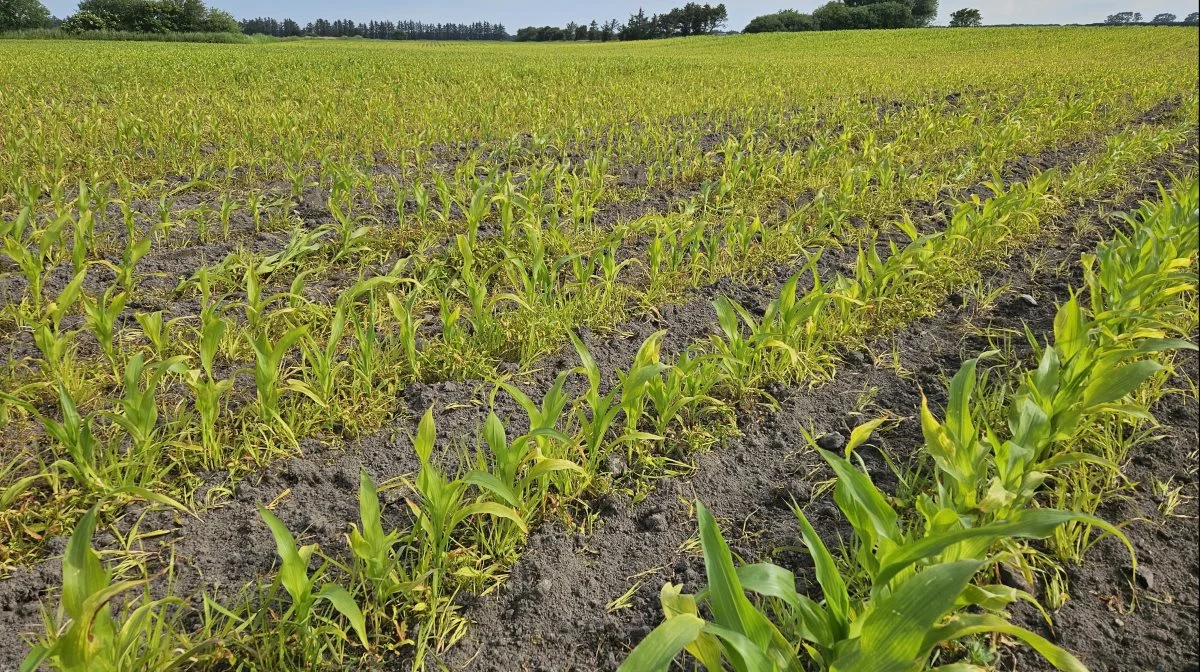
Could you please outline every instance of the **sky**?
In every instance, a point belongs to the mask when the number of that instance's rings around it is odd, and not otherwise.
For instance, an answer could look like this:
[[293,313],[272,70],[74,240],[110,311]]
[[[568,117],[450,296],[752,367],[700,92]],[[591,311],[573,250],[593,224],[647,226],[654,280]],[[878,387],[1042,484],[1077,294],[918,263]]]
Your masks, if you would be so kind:
[[[437,2],[365,0],[208,0],[208,4],[230,12],[240,19],[269,16],[281,19],[290,17],[303,24],[320,17],[331,19],[347,18],[362,22],[374,19],[411,20],[430,22],[463,22],[486,21],[503,23],[510,33],[529,25],[564,25],[570,21],[585,22],[615,19],[623,22],[641,6],[648,13],[663,12],[684,4],[686,0],[577,0],[573,2],[538,0],[441,0]],[[942,0],[938,23],[947,24],[949,12],[963,6],[981,9],[984,24],[1025,23],[1086,23],[1102,21],[1107,15],[1121,11],[1140,11],[1147,20],[1159,12],[1170,12],[1182,17],[1198,8],[1194,0],[1154,0]],[[726,30],[740,30],[755,16],[787,8],[808,12],[828,0],[725,0],[730,18]],[[55,16],[64,17],[75,11],[78,0],[43,0]]]

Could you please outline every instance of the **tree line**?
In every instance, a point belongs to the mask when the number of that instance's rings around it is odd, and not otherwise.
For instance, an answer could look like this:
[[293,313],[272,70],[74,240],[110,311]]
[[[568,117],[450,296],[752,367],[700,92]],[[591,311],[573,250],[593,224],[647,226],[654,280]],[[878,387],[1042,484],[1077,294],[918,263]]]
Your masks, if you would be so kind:
[[[1177,15],[1172,13],[1160,13],[1154,16],[1148,23],[1152,25],[1168,25],[1182,23],[1186,25],[1195,25],[1200,24],[1200,12],[1192,12],[1186,16],[1182,22],[1178,21]],[[1106,16],[1104,25],[1135,25],[1144,23],[1141,12],[1125,11]]]
[[589,23],[570,23],[565,27],[546,26],[538,27],[531,26],[519,29],[514,37],[518,41],[609,41],[615,39],[627,41],[714,34],[729,19],[724,3],[715,5],[690,2],[682,7],[673,9],[665,13],[648,16],[641,8],[623,24],[613,20],[601,24],[594,20]]
[[[427,23],[412,21],[367,21],[317,19],[302,26],[292,18],[261,17],[239,21],[226,11],[207,7],[203,0],[81,0],[75,13],[64,20],[53,17],[40,0],[0,0],[0,31],[23,30],[57,27],[69,32],[102,31],[123,31],[145,33],[230,33],[259,34],[280,37],[352,37],[393,40],[460,40],[581,41],[640,40],[715,34],[728,21],[726,6],[691,2],[661,14],[647,15],[641,8],[623,24],[614,19],[606,22],[568,23],[565,27],[547,26],[522,28],[512,37],[501,23]],[[930,24],[937,15],[938,0],[831,0],[809,14],[788,9],[754,18],[744,29],[745,33],[924,27]],[[1145,22],[1140,12],[1126,11],[1107,16],[1104,25],[1195,25],[1200,22],[1200,13],[1192,12],[1180,22],[1174,13],[1160,13]],[[951,13],[950,27],[973,27],[983,24],[979,9],[964,8]]]
[[412,21],[373,20],[368,22],[355,22],[349,19],[335,20],[318,19],[303,26],[289,18],[281,20],[266,17],[240,21],[240,31],[248,35],[260,34],[281,37],[359,37],[367,39],[402,40],[509,40],[510,36],[502,23],[478,22],[469,24],[451,23],[427,23]]

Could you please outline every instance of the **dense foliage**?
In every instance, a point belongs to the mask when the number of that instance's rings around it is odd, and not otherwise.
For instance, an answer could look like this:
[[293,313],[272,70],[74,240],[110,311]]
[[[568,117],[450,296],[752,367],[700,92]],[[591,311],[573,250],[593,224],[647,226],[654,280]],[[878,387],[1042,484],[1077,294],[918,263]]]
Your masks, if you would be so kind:
[[978,27],[982,25],[982,17],[981,13],[978,9],[968,8],[964,8],[952,12],[950,16],[950,27]]
[[1141,12],[1124,11],[1107,16],[1105,20],[1105,24],[1117,25],[1142,23],[1142,16]]
[[937,0],[835,0],[817,8],[811,15],[791,10],[785,10],[772,14],[755,17],[743,31],[749,33],[772,32],[793,32],[813,30],[886,29],[922,27],[926,26],[937,16]]
[[623,28],[618,31],[618,35],[621,40],[638,40],[711,34],[728,20],[727,11],[724,4],[713,6],[707,4],[701,5],[689,2],[682,8],[675,8],[664,14],[657,14],[647,17],[642,9],[631,16]]
[[44,5],[38,0],[0,0],[0,31],[37,29],[48,27],[52,21],[50,13]]
[[62,29],[68,32],[79,32],[100,30],[145,33],[233,33],[238,32],[237,22],[229,12],[207,7],[202,0],[83,0],[79,5],[77,13],[68,18],[62,25]]
[[748,33],[779,32],[797,32],[817,30],[818,26],[812,15],[803,13],[793,10],[783,10],[773,14],[764,15],[754,18],[746,27],[743,32]]
[[434,24],[410,21],[375,20],[357,23],[349,19],[336,20],[318,19],[303,26],[289,17],[282,20],[266,17],[260,17],[239,22],[242,33],[250,35],[260,34],[278,37],[360,37],[368,39],[409,40],[505,40],[510,38],[502,23],[478,22],[469,24],[449,23]]
[[579,24],[572,22],[562,28],[549,26],[521,28],[516,35],[516,41],[608,41],[615,38],[624,41],[629,41],[714,34],[728,20],[725,4],[712,5],[689,2],[683,8],[674,8],[666,13],[647,16],[643,9],[632,15],[624,25],[614,20],[599,25],[594,19],[590,24]]

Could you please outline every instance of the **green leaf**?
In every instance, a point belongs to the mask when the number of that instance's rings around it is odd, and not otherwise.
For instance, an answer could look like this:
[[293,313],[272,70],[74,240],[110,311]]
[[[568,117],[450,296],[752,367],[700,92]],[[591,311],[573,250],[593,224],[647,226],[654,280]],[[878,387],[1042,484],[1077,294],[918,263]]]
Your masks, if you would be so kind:
[[435,442],[436,436],[436,429],[433,417],[433,408],[432,405],[426,411],[419,423],[417,433],[412,440],[415,451],[417,453],[422,465],[427,465],[430,459]]
[[849,631],[850,615],[850,607],[848,590],[833,557],[810,523],[799,508],[792,508],[800,527],[801,538],[814,562],[814,568],[817,580],[821,587],[830,618],[833,634],[831,639],[835,641],[846,637]]
[[835,496],[839,506],[863,539],[873,542],[881,538],[896,541],[898,537],[897,515],[880,492],[867,476],[841,457],[828,451],[818,449],[821,454],[835,471],[838,477]]
[[869,421],[858,426],[853,429],[845,448],[845,455],[848,459],[853,451],[868,440],[876,429],[883,424],[887,420],[884,418],[878,418]]
[[334,584],[326,584],[316,595],[316,599],[323,599],[327,601],[350,622],[364,648],[370,649],[367,634],[364,614],[351,595],[341,586]]
[[755,642],[742,633],[721,626],[714,623],[707,623],[704,629],[706,633],[716,636],[722,640],[726,652],[733,663],[733,667],[739,672],[766,672],[780,669]]
[[164,494],[153,492],[145,488],[137,486],[123,486],[107,492],[111,496],[126,494],[131,495],[144,500],[154,502],[168,506],[180,511],[195,516],[186,506],[174,499]]
[[1058,309],[1054,322],[1054,331],[1055,345],[1062,353],[1064,360],[1068,361],[1088,345],[1088,324],[1073,292],[1070,299]]
[[521,508],[521,502],[518,496],[509,485],[504,483],[491,473],[474,470],[465,475],[464,482],[478,487],[494,494],[502,499],[514,508]]
[[573,462],[563,459],[551,458],[547,458],[539,461],[530,469],[527,478],[532,479],[536,479],[554,472],[568,471],[581,474],[586,474],[586,471],[581,467]]
[[452,516],[451,528],[456,527],[458,523],[472,515],[488,515],[513,521],[524,533],[528,531],[527,525],[519,513],[513,509],[494,502],[481,502],[462,508]]
[[383,530],[381,519],[381,509],[376,486],[365,470],[360,470],[359,506],[360,510],[360,519],[366,539],[373,541],[384,539],[386,535]]
[[110,577],[102,565],[98,556],[90,545],[96,522],[96,508],[87,511],[75,528],[68,542],[63,561],[62,603],[65,611],[73,619],[82,619],[84,615],[84,605],[89,597],[102,591],[109,586]]
[[797,615],[801,626],[800,636],[823,647],[832,647],[835,642],[828,615],[819,605],[807,596],[799,594],[795,588],[795,578],[791,571],[770,563],[761,563],[738,568],[737,573],[744,589],[757,594],[781,600]]
[[[697,502],[697,516],[708,581],[708,593],[716,626],[745,637],[752,644],[754,649],[769,656],[778,668],[789,670],[801,668],[794,652],[773,623],[755,607],[746,596],[739,581],[733,564],[732,555],[713,516],[701,503]],[[721,632],[712,632],[727,639]]]
[[618,672],[654,672],[667,669],[676,656],[699,637],[705,629],[706,621],[694,615],[682,614],[664,621],[639,643],[618,669]]
[[1049,509],[1027,509],[1016,512],[1010,520],[991,523],[980,527],[945,531],[934,537],[927,537],[900,547],[890,554],[887,561],[875,577],[876,585],[883,585],[912,564],[937,557],[944,550],[969,539],[982,539],[992,541],[1010,537],[1047,538],[1062,524],[1073,521],[1094,525],[1120,538],[1133,553],[1127,539],[1117,528],[1099,518],[1078,512]]
[[1118,367],[1111,371],[1094,371],[1092,380],[1084,391],[1083,401],[1085,408],[1117,401],[1133,391],[1144,381],[1156,372],[1163,370],[1163,366],[1152,360],[1142,360]]
[[[660,592],[660,601],[666,620],[682,615],[699,617],[699,612],[694,595],[681,593],[682,586],[678,584],[665,583]],[[701,634],[691,643],[686,646],[686,650],[702,664],[707,670],[718,670],[722,668],[723,652],[722,645],[715,636],[708,634]]]
[[875,601],[863,622],[860,636],[849,644],[830,667],[831,672],[910,672],[920,666],[928,652],[927,637],[937,622],[954,607],[955,602],[972,577],[982,565],[981,561],[965,560],[931,566],[900,583],[892,593]]
[[258,511],[270,529],[282,562],[280,573],[281,583],[295,603],[300,604],[307,603],[310,597],[311,587],[307,571],[308,560],[302,556],[293,536],[283,522],[270,511],[259,504]]
[[54,654],[57,646],[53,645],[49,646],[41,645],[35,645],[29,652],[22,662],[19,668],[19,672],[36,672],[42,665],[42,664]]
[[1037,651],[1057,669],[1067,672],[1087,672],[1087,668],[1071,654],[1034,633],[993,615],[974,615],[965,614],[956,616],[946,623],[932,630],[926,638],[927,650],[942,642],[952,641],[972,634],[995,633],[1005,634],[1021,640]]

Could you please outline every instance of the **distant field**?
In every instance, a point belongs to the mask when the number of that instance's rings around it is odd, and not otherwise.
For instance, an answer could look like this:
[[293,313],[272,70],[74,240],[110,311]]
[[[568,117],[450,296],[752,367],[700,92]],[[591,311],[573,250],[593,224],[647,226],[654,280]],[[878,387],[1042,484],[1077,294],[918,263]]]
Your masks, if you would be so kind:
[[0,672],[28,663],[67,670],[249,669],[658,669],[819,670],[920,670],[959,662],[989,669],[1182,669],[1197,658],[1197,253],[1198,31],[1153,27],[862,31],[695,38],[604,44],[427,43],[315,40],[240,45],[0,40]]

